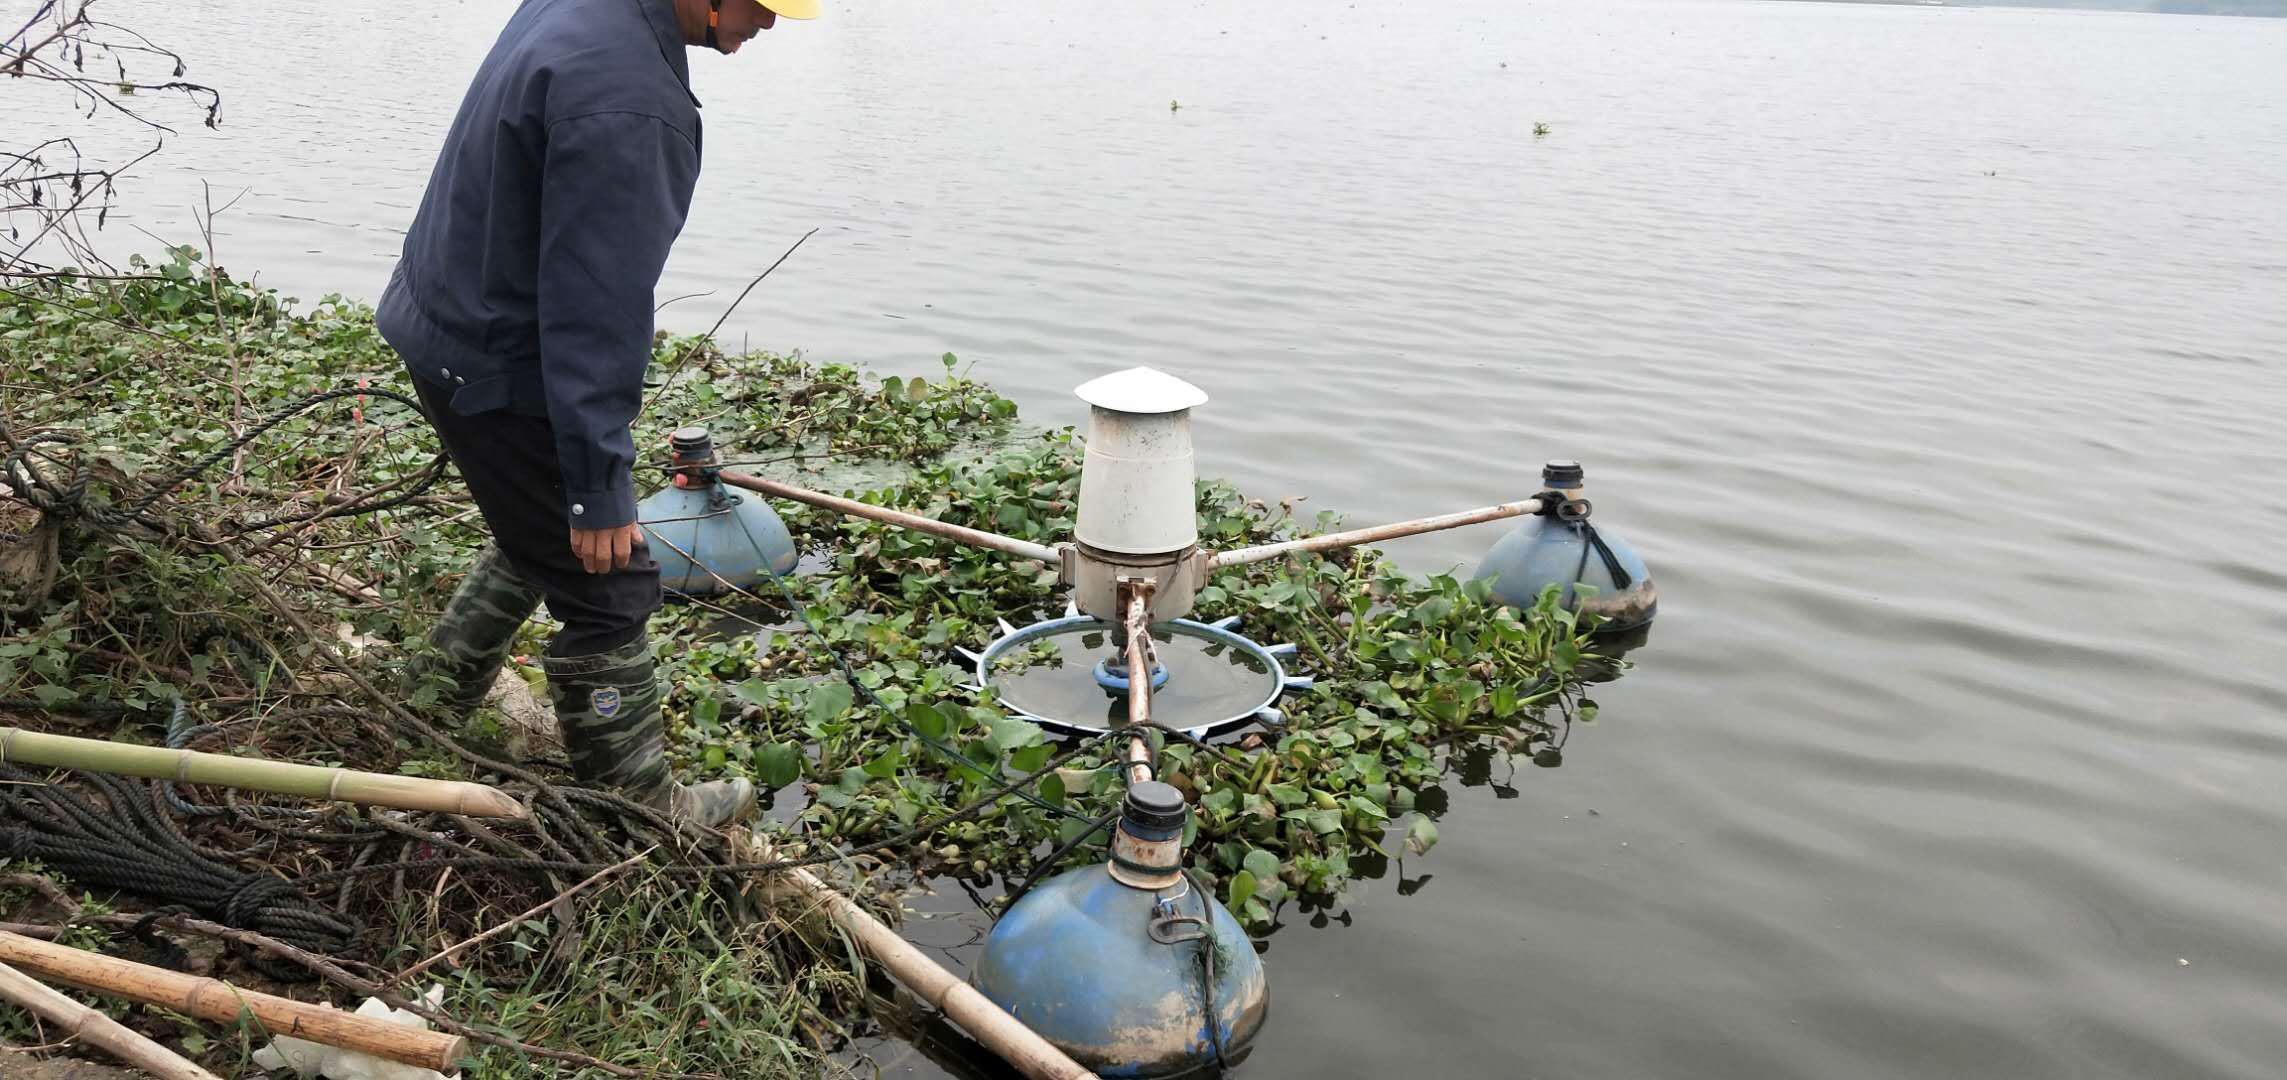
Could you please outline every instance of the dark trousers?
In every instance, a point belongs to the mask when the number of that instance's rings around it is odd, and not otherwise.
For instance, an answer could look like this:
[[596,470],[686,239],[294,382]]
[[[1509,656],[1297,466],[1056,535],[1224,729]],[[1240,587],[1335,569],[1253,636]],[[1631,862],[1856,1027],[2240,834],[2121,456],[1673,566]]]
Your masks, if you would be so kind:
[[588,656],[605,652],[642,637],[647,619],[662,603],[659,567],[639,541],[627,568],[602,574],[588,574],[570,548],[570,525],[551,425],[547,419],[498,411],[463,417],[448,406],[450,394],[415,374],[411,378],[425,414],[466,483],[496,544],[518,575],[543,591],[548,610],[563,626],[548,647],[548,655],[558,657]]

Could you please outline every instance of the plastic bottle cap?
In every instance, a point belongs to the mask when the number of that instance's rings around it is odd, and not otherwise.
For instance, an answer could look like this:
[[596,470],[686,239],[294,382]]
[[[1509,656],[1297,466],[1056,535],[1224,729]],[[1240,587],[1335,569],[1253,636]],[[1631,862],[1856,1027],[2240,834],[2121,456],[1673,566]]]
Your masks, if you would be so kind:
[[694,425],[676,429],[670,436],[670,448],[679,456],[693,457],[704,456],[711,453],[711,434],[708,428]]
[[1558,460],[1545,463],[1542,473],[1543,482],[1548,488],[1561,490],[1581,487],[1584,479],[1584,470],[1577,461],[1565,460]]
[[1158,781],[1144,781],[1131,787],[1126,797],[1122,819],[1129,824],[1148,829],[1180,829],[1186,821],[1188,808],[1181,791],[1169,784]]

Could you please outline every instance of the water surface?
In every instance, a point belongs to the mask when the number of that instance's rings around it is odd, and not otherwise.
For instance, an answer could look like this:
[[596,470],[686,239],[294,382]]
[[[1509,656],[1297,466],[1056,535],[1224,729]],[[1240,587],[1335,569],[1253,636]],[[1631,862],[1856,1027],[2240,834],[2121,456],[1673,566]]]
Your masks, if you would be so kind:
[[[693,222],[662,287],[668,323],[697,329],[803,230],[822,230],[729,321],[733,340],[919,372],[950,348],[1046,424],[1084,419],[1068,388],[1109,369],[1149,362],[1200,384],[1216,399],[1198,414],[1202,470],[1368,523],[1522,497],[1547,457],[1584,461],[1601,520],[1646,552],[1664,599],[1652,642],[1556,771],[1482,763],[1454,782],[1439,849],[1358,887],[1339,920],[1292,911],[1268,950],[1276,1005],[1247,1076],[2273,1078],[2287,1070],[2287,870],[2279,851],[2286,815],[2287,437],[2287,22],[2075,12],[1675,0],[949,5],[857,1],[813,25],[782,25],[733,61],[694,57],[709,152]],[[229,95],[223,131],[186,130],[113,225],[184,239],[199,176],[245,198],[223,221],[219,255],[301,296],[377,294],[459,93],[508,4],[113,0],[113,14],[175,45]],[[1424,572],[1473,561],[1498,526],[1400,542],[1392,551]],[[914,929],[963,966],[980,919]]]

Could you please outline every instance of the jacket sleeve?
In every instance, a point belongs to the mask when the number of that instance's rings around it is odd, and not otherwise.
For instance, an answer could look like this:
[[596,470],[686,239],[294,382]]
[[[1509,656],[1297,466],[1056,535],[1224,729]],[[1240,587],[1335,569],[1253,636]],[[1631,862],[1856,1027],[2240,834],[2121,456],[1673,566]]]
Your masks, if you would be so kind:
[[642,407],[643,381],[651,353],[654,291],[673,241],[685,221],[699,166],[697,147],[687,135],[663,120],[636,112],[608,112],[556,121],[548,130],[543,168],[538,251],[537,306],[541,372],[562,475],[567,516],[572,528],[610,528],[635,521],[634,449],[629,427]]

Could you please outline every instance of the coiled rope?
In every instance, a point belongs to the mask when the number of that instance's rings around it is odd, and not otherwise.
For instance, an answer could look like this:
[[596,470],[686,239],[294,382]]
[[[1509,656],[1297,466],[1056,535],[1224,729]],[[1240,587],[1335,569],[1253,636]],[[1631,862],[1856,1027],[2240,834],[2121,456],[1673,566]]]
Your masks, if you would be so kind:
[[[677,831],[651,811],[608,792],[548,785],[510,766],[506,772],[530,779],[540,787],[532,804],[543,826],[542,841],[557,833],[589,857],[572,859],[562,843],[548,844],[559,858],[470,854],[354,865],[287,880],[233,870],[192,849],[158,808],[149,789],[109,775],[80,773],[118,813],[108,816],[79,797],[13,768],[1,765],[0,780],[23,782],[0,799],[0,818],[14,822],[0,833],[0,852],[37,860],[78,881],[172,900],[228,925],[265,934],[321,955],[338,954],[355,945],[357,928],[305,900],[299,888],[387,874],[453,868],[518,872],[538,877],[592,873],[617,864],[598,860],[610,848],[570,811],[573,804],[609,815],[634,832]],[[419,410],[418,401],[392,390],[345,387],[308,394],[277,410],[245,432],[167,475],[123,510],[89,501],[89,469],[76,455],[61,482],[40,471],[34,459],[56,460],[37,448],[78,443],[75,434],[50,430],[15,440],[0,428],[0,444],[9,450],[0,471],[23,500],[45,513],[73,517],[102,529],[166,526],[148,515],[161,500],[284,422],[325,402],[350,397],[382,398]],[[879,840],[845,850],[826,843],[814,854],[765,862],[702,861],[651,864],[661,875],[687,879],[742,877],[852,860],[856,857],[915,844],[1012,796],[1084,822],[1092,819],[1029,791],[1040,779],[1104,742],[1133,734],[1117,730],[1079,741],[1033,768],[944,814]],[[773,577],[789,607],[802,615],[844,679],[862,700],[980,779],[992,775],[943,741],[911,728],[875,694],[781,578]],[[374,492],[341,506],[247,523],[246,530],[382,510],[410,502],[443,476],[441,458],[401,489],[381,499]],[[197,805],[166,783],[156,793],[174,812],[190,817],[233,815],[254,825],[274,808]],[[167,743],[182,747],[215,728],[191,724],[187,705],[175,701]],[[443,742],[479,767],[500,765]],[[1165,736],[1197,743],[1184,733],[1161,727]],[[302,835],[262,824],[263,831]],[[29,701],[8,704],[46,709]]]
[[[291,883],[270,874],[242,871],[208,858],[190,845],[154,805],[149,789],[103,773],[74,772],[104,799],[100,808],[79,794],[12,765],[0,764],[0,780],[10,791],[0,804],[0,855],[36,861],[78,883],[165,898],[216,922],[268,936],[312,952],[329,955],[348,951],[359,941],[360,927],[304,898]],[[256,963],[277,977],[304,974],[298,966],[256,958]]]

